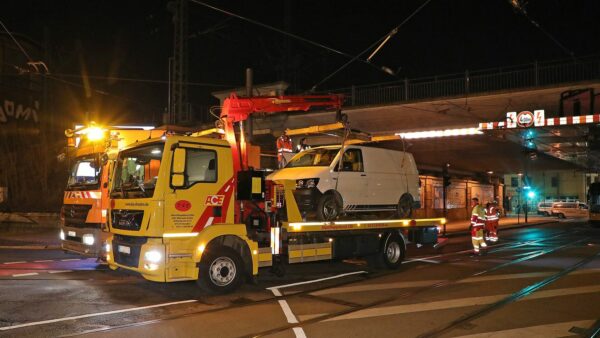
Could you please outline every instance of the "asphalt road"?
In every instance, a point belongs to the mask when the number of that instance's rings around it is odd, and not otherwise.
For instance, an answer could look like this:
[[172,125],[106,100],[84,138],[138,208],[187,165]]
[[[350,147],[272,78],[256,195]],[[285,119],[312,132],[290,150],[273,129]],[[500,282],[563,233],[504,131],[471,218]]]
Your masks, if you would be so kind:
[[501,231],[499,243],[490,248],[487,256],[470,258],[468,237],[453,237],[448,245],[437,251],[427,248],[410,248],[405,262],[399,270],[374,270],[363,261],[325,262],[288,266],[286,277],[280,278],[262,270],[258,285],[245,285],[237,293],[221,296],[204,295],[192,282],[166,284],[152,283],[130,273],[109,270],[92,259],[84,259],[55,250],[0,250],[0,337],[45,337],[84,335],[94,337],[305,337],[537,337],[592,336],[595,330],[600,330],[600,229],[595,229],[582,222],[566,221],[525,228]]

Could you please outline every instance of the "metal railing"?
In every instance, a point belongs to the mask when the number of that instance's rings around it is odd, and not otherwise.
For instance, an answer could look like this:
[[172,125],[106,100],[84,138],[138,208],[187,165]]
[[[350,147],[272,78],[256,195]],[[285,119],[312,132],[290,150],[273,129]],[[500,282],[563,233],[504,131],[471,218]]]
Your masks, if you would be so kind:
[[536,62],[529,64],[500,68],[489,69],[437,76],[401,80],[397,81],[366,85],[354,86],[332,90],[328,92],[344,94],[345,98],[344,106],[357,106],[404,102],[443,97],[463,96],[473,94],[524,88],[534,88],[573,82],[595,80],[600,79],[600,55],[582,58],[543,62]]

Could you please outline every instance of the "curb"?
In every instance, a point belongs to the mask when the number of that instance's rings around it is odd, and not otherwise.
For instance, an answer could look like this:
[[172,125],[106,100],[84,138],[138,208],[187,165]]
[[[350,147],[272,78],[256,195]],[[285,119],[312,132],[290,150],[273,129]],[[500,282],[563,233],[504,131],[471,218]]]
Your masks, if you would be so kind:
[[21,250],[56,250],[61,249],[61,245],[17,245],[15,246],[0,246],[0,249]]

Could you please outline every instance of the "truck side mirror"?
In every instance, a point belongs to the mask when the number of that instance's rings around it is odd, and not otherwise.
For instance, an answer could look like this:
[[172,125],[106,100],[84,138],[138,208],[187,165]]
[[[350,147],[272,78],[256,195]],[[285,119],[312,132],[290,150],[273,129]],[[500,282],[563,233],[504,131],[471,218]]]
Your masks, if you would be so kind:
[[183,148],[176,148],[174,151],[172,167],[173,169],[171,175],[171,187],[183,187],[185,184],[185,176],[184,176],[186,164],[186,150]]

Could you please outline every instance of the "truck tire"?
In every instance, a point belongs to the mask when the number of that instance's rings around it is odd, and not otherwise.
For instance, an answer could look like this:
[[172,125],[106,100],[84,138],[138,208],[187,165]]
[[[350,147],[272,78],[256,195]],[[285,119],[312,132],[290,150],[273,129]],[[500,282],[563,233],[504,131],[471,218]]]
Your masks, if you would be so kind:
[[397,205],[396,213],[396,217],[399,218],[410,218],[412,214],[414,201],[411,195],[407,193],[406,193],[401,196],[401,197]]
[[316,214],[318,219],[322,221],[332,221],[336,219],[340,216],[341,211],[341,207],[337,197],[333,194],[329,193],[323,195],[319,200],[317,204],[317,209]]
[[390,269],[396,269],[400,267],[405,256],[405,244],[403,240],[399,235],[394,233],[390,233],[387,237],[383,243],[380,253],[378,255],[380,263],[378,265],[386,267]]
[[218,246],[206,250],[202,257],[199,266],[199,277],[197,282],[200,287],[205,291],[212,294],[223,294],[232,292],[239,287],[245,274],[243,262],[239,254],[229,247],[223,246]]

